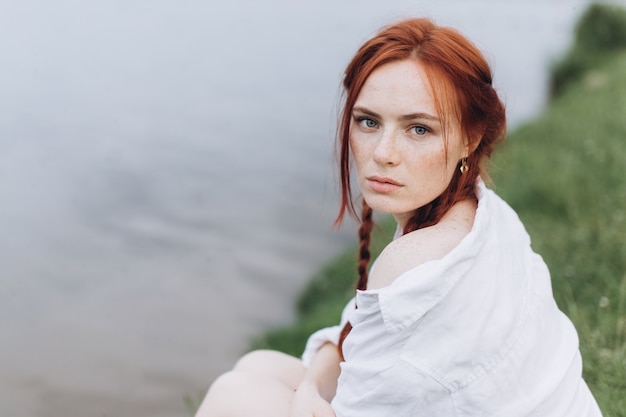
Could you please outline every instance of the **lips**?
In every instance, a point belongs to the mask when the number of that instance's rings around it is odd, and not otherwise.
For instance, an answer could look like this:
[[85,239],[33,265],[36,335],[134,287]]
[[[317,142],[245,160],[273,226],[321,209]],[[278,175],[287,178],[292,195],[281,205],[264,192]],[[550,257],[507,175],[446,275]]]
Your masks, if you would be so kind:
[[387,177],[371,176],[366,179],[368,187],[372,190],[378,193],[385,194],[390,193],[397,190],[403,186],[403,185],[396,181]]

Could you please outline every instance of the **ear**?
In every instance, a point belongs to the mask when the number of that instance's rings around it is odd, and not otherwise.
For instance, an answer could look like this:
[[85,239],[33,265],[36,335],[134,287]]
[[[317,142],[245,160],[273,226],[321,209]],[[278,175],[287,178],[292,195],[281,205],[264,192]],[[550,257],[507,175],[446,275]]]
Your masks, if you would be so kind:
[[467,134],[462,135],[462,141],[461,158],[467,158],[470,152],[470,142],[469,138]]
[[484,132],[482,128],[480,131],[473,135],[466,135],[464,145],[465,149],[465,153],[464,157],[467,157],[473,153],[479,145],[482,139]]

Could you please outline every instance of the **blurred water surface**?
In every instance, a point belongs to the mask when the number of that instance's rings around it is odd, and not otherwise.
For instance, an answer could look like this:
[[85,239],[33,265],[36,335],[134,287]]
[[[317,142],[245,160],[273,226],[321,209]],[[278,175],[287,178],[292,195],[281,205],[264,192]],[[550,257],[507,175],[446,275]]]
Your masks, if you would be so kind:
[[290,321],[294,297],[321,263],[353,241],[354,224],[339,231],[331,229],[337,203],[332,151],[335,113],[342,69],[359,44],[381,25],[406,16],[428,15],[467,34],[487,53],[513,125],[540,112],[544,102],[547,67],[567,46],[575,19],[585,7],[583,0],[519,1],[318,1],[302,0],[224,1],[122,0],[90,1],[1,0],[0,5],[0,261],[0,417],[65,416],[184,416],[183,395],[198,396],[218,373],[228,369],[246,347],[248,339],[268,327]]

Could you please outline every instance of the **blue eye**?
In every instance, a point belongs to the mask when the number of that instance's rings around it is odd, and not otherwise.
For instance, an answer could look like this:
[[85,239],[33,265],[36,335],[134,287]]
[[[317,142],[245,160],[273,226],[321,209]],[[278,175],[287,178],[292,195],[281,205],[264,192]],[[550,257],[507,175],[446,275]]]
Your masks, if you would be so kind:
[[367,118],[361,118],[360,121],[364,127],[372,129],[377,127],[377,122],[374,121],[374,120]]
[[416,126],[412,128],[415,134],[419,135],[421,136],[426,134],[427,132],[428,134],[428,129],[422,126]]

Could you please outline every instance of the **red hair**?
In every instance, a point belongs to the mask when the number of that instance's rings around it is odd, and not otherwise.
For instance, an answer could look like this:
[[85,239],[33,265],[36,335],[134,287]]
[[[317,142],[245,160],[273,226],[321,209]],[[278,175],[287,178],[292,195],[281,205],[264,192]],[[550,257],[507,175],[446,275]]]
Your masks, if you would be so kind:
[[[438,26],[428,19],[419,18],[405,20],[384,28],[371,39],[363,44],[346,68],[343,81],[344,93],[344,102],[337,134],[341,182],[341,204],[336,223],[340,223],[347,212],[358,219],[351,192],[350,167],[351,162],[349,144],[352,109],[367,78],[378,68],[388,63],[403,60],[412,59],[421,64],[429,80],[438,117],[442,120],[444,139],[451,126],[458,125],[470,152],[467,159],[467,171],[463,173],[457,168],[452,179],[445,191],[433,201],[416,209],[414,214],[404,227],[404,233],[436,224],[453,205],[465,199],[476,199],[475,187],[478,177],[488,178],[484,163],[492,154],[495,144],[503,140],[506,130],[505,109],[492,85],[492,75],[488,64],[479,50],[468,40],[454,29]],[[364,201],[361,217],[360,242],[357,289],[367,289],[367,266],[369,262],[369,235],[372,228],[372,211]],[[351,329],[349,322],[341,333],[340,350],[344,339]]]

